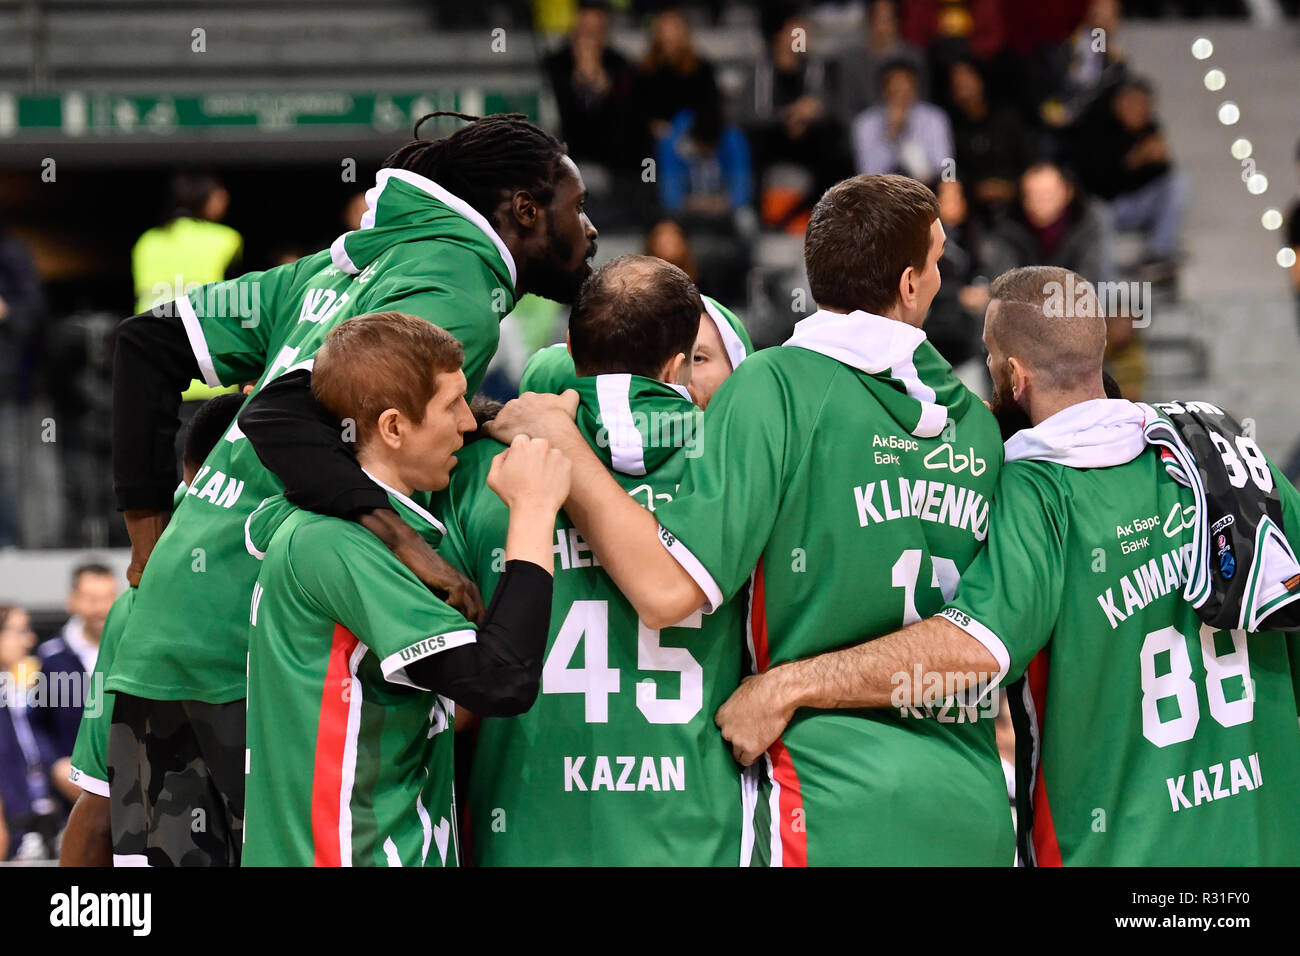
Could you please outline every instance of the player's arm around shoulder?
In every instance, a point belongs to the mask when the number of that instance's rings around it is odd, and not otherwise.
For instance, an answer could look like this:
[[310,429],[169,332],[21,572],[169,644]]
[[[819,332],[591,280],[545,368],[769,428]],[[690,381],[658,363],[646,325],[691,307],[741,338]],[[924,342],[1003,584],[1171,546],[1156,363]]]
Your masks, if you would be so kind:
[[[986,545],[963,574],[956,601],[938,615],[861,644],[782,665],[745,680],[714,718],[739,762],[751,764],[778,738],[798,709],[878,708],[940,703],[943,696],[959,693],[971,703],[992,691],[1005,677],[1014,660],[998,632],[1004,629],[1000,618],[990,627],[983,623],[985,604],[1002,605],[1010,587],[1033,590],[1042,574],[1060,574],[1050,556],[1060,554],[1055,532],[1034,523],[1058,519],[1059,506],[1048,508],[1054,486],[1036,463],[1013,463],[1000,474]],[[1048,617],[1054,612],[1036,597],[1027,616]],[[937,686],[944,688],[941,697],[927,700]],[[998,520],[999,499],[1005,500]],[[943,678],[936,686],[931,675]]]
[[569,390],[560,395],[526,394],[508,403],[487,429],[498,441],[511,442],[519,436],[543,437],[571,462],[571,486],[563,507],[607,572],[648,627],[659,629],[678,623],[705,602],[704,592],[660,543],[658,521],[625,492],[588,445],[573,421],[578,399],[576,391]]

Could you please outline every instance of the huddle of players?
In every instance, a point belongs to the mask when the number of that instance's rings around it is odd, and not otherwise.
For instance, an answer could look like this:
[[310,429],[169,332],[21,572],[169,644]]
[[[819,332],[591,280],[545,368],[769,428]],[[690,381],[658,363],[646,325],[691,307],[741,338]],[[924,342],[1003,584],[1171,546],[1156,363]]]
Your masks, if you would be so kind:
[[[953,375],[919,330],[938,284],[943,235],[932,194],[903,177],[857,177],[830,189],[813,214],[804,255],[819,306],[785,345],[744,358],[743,332],[668,264],[635,256],[613,261],[583,285],[570,318],[571,381],[558,348],[533,358],[532,385],[575,395],[528,395],[504,408],[482,437],[453,458],[476,422],[465,404],[492,353],[463,317],[504,285],[570,298],[576,284],[537,279],[586,273],[567,236],[596,237],[577,205],[567,232],[561,207],[582,192],[576,166],[554,156],[555,188],[507,190],[487,216],[419,172],[386,170],[369,197],[370,223],[281,279],[259,324],[177,308],[196,368],[228,383],[259,368],[259,394],[210,454],[150,557],[121,642],[149,666],[112,664],[107,685],[118,696],[106,759],[117,862],[287,864],[643,864],[1010,864],[1015,847],[988,709],[951,698],[1010,683],[1022,733],[1022,860],[1045,863],[1268,863],[1300,860],[1291,813],[1300,772],[1293,637],[1205,631],[1179,592],[1189,561],[1165,558],[1166,580],[1129,590],[1155,549],[1179,556],[1191,535],[1191,492],[1163,474],[1141,431],[1155,410],[1103,397],[1101,318],[1050,319],[1043,296],[1062,270],[1019,270],[995,282],[986,328],[997,413],[1028,418],[1005,460],[996,418]],[[372,516],[387,510],[479,585],[490,605],[480,624],[429,592],[430,566]],[[426,300],[405,275],[378,231],[410,229],[413,208],[423,214],[422,259],[439,258]],[[700,414],[685,387],[703,333],[732,375]],[[465,814],[455,808],[451,728],[479,713]],[[1178,514],[1148,551],[1130,545],[1134,518]],[[1295,490],[1277,481],[1286,528],[1300,528]],[[337,453],[329,465],[301,438],[312,430]],[[137,616],[149,592],[174,615]],[[170,806],[138,780],[164,774]],[[247,660],[246,684],[218,679]],[[937,698],[926,682],[935,673],[950,678]],[[220,819],[195,832],[194,810]],[[355,460],[338,435],[353,424]]]

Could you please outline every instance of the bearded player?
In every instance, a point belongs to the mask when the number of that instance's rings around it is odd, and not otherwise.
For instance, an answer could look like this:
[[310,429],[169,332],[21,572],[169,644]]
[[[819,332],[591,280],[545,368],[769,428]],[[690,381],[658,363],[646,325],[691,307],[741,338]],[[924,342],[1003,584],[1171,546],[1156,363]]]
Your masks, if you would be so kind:
[[[1216,406],[1196,403],[1149,406],[1105,397],[1102,374],[1106,327],[1090,285],[1064,268],[1030,266],[1006,273],[992,282],[984,335],[999,417],[1026,416],[1030,426],[1009,439],[986,546],[962,576],[956,598],[936,616],[880,639],[825,656],[791,663],[748,681],[719,713],[720,724],[744,760],[753,758],[786,721],[812,707],[888,707],[901,687],[912,701],[927,694],[922,678],[937,675],[944,690],[987,694],[1005,681],[1016,725],[1020,858],[1037,865],[1226,866],[1300,864],[1300,833],[1293,821],[1300,790],[1300,734],[1292,672],[1300,662],[1296,637],[1267,630],[1274,620],[1296,627],[1300,576],[1293,552],[1300,539],[1300,494]],[[1185,594],[1189,576],[1202,579],[1211,600],[1197,607]],[[1061,313],[1061,289],[1087,290],[1073,309]],[[1170,417],[1184,423],[1165,453]]]
[[[357,314],[394,309],[436,324],[457,338],[465,350],[466,389],[472,395],[497,348],[499,322],[526,291],[568,301],[590,269],[596,232],[583,212],[586,187],[558,140],[514,114],[477,119],[441,140],[414,140],[390,156],[369,193],[361,228],[341,235],[330,248],[285,266],[204,287],[122,324],[113,370],[115,483],[133,541],[132,581],[144,571],[106,688],[116,694],[109,758],[115,844],[147,847],[122,853],[133,862],[160,865],[238,863],[241,838],[248,602],[258,565],[245,548],[246,519],[262,500],[286,490],[294,502],[365,525],[428,585],[443,589],[474,618],[482,612],[477,598],[458,590],[426,541],[398,517],[386,493],[360,470],[348,439],[356,434],[320,408],[311,393],[311,360],[330,329]],[[195,376],[214,386],[257,379],[250,405],[208,458],[169,524],[170,494],[176,482],[171,450],[180,391]],[[188,826],[194,810],[203,810],[207,824],[200,830]],[[284,483],[264,465],[260,455],[283,470]]]
[[[505,408],[492,429],[500,438],[519,432],[548,438],[574,461],[573,485],[564,509],[649,628],[669,627],[697,611],[716,612],[730,601],[744,601],[750,657],[758,673],[884,634],[941,609],[982,543],[1002,450],[994,418],[929,344],[921,327],[940,282],[937,265],[945,241],[936,199],[923,185],[901,176],[858,176],[831,187],[813,210],[805,243],[806,269],[819,310],[799,324],[785,345],[750,356],[720,388],[704,416],[700,457],[687,463],[678,495],[651,514],[634,506],[606,474],[554,397],[527,395]],[[745,862],[793,865],[947,864],[1011,865],[1014,838],[992,720],[955,721],[954,715],[822,708],[805,708],[763,746],[748,790],[742,842]]]

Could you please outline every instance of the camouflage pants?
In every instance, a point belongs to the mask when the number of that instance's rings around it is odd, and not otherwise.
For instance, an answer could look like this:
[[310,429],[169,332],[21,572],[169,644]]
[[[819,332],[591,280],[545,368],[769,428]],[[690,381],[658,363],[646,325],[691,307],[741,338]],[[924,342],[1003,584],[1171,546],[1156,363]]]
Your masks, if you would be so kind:
[[244,785],[246,702],[242,700],[217,705],[194,701],[155,701],[117,693],[107,751],[112,839],[115,859],[120,863],[160,866],[238,866],[242,844]]

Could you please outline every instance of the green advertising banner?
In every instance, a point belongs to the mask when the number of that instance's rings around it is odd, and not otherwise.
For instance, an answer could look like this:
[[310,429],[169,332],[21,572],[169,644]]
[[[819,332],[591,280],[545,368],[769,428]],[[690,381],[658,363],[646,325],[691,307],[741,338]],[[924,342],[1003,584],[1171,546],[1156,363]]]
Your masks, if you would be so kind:
[[164,136],[172,133],[227,129],[247,133],[276,133],[299,130],[368,130],[386,132],[409,129],[416,118],[434,110],[451,110],[478,115],[501,112],[520,112],[536,118],[540,102],[537,91],[498,92],[465,87],[461,89],[398,93],[356,93],[331,91],[273,92],[222,92],[176,95],[70,92],[59,95],[29,96],[0,93],[0,137],[18,138],[29,135],[102,136]]

